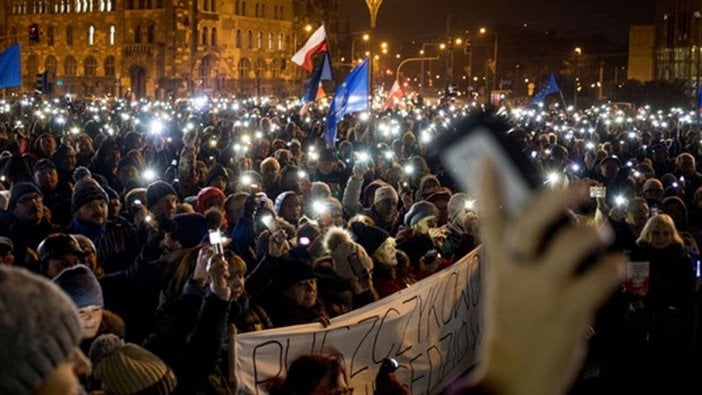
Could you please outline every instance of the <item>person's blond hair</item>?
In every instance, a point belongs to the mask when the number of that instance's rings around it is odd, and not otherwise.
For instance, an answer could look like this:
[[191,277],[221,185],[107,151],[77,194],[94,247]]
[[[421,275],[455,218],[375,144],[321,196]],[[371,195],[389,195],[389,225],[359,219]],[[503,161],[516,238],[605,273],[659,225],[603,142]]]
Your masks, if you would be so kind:
[[682,246],[684,242],[678,231],[672,218],[666,214],[658,214],[658,215],[651,217],[646,223],[639,237],[636,242],[639,243],[645,242],[650,244],[652,239],[652,232],[661,225],[667,226],[670,229],[672,237],[672,242]]

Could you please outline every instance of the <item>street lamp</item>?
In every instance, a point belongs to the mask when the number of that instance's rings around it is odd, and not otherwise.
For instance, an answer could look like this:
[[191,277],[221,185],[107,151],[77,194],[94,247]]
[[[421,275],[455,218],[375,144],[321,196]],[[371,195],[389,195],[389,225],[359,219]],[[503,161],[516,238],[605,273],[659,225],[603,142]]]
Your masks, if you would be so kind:
[[[494,38],[494,47],[492,63],[493,65],[493,79],[492,90],[495,90],[497,85],[496,83],[497,77],[497,68],[498,46],[498,37],[497,33],[490,33]],[[486,28],[482,27],[478,32],[482,35],[489,34]]]
[[[370,22],[370,32],[371,48],[373,48],[373,42],[377,19],[378,13],[383,0],[365,0],[369,12]],[[373,60],[371,56],[370,73],[370,93],[372,97],[373,91]]]
[[306,26],[305,24],[304,30],[308,33],[310,33],[311,32],[313,28],[311,24],[307,24]]
[[[420,83],[420,96],[424,97],[425,73],[425,65],[424,60],[421,60]],[[445,43],[423,43],[420,51],[420,55],[424,56],[426,51],[425,52],[425,47],[430,46],[437,46],[441,50],[445,49],[446,47]]]
[[351,58],[352,60],[355,56],[355,44],[357,39],[361,38],[364,42],[368,42],[370,39],[370,34],[366,33],[363,33],[363,35],[352,39],[351,52]]
[[577,109],[577,102],[579,86],[580,74],[582,49],[579,47],[575,47],[574,51],[576,55],[576,71],[574,87],[574,100],[573,105],[574,109]]

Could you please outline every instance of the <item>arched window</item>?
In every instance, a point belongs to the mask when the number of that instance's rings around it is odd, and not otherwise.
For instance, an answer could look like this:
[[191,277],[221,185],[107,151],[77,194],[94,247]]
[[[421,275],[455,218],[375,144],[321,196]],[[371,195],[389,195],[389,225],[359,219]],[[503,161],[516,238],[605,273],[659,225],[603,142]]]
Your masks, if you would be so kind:
[[209,0],[203,0],[203,11],[209,11]]
[[238,75],[239,79],[245,79],[249,78],[250,64],[250,63],[247,58],[243,58],[239,61],[238,66]]
[[259,5],[257,2],[255,5],[255,17],[258,17],[259,15]]
[[273,41],[274,41],[273,37],[273,33],[271,32],[269,32],[268,35],[268,50],[273,50]]
[[91,56],[89,56],[85,58],[84,63],[84,75],[87,76],[94,76],[96,75],[97,63],[95,58]]
[[235,8],[234,13],[237,15],[241,14],[240,13],[240,1],[238,0],[236,0],[235,4]]
[[73,45],[73,29],[70,25],[66,27],[66,44],[70,46],[71,45]]
[[45,58],[44,64],[44,68],[48,73],[52,77],[56,75],[57,67],[57,60],[55,56],[51,55],[50,55]]
[[253,49],[253,43],[254,45],[253,38],[253,34],[251,30],[249,30],[248,33],[248,49]]
[[134,9],[134,1],[136,0],[127,0],[126,4],[126,8],[129,9]]
[[65,58],[64,63],[64,75],[69,76],[75,76],[76,74],[76,59],[72,56],[70,55]]
[[257,35],[257,49],[262,49],[263,45],[263,32],[259,31]]
[[241,15],[246,16],[247,12],[246,11],[246,2],[244,1],[242,1],[241,10]]
[[140,43],[142,42],[142,38],[141,25],[136,25],[134,31],[134,43]]
[[87,40],[87,42],[89,46],[93,46],[95,43],[95,29],[94,25],[90,25],[88,29]]
[[26,64],[26,72],[31,76],[35,76],[38,72],[38,58],[37,54],[32,53],[27,57]]
[[267,66],[266,62],[262,59],[258,59],[256,62],[256,74],[259,78],[263,78],[264,77],[267,70]]
[[280,71],[277,59],[273,59],[270,66],[271,76],[273,78],[279,78],[279,71]]
[[116,37],[116,26],[114,25],[110,25],[109,30],[109,35],[108,42],[110,46],[111,46],[115,45]]
[[216,12],[217,10],[216,4],[216,0],[211,0],[210,7],[210,11],[212,12]]
[[212,68],[212,60],[210,56],[207,56],[202,59],[199,70],[199,77],[202,82],[203,85],[207,85],[208,80],[209,80]]
[[260,17],[265,18],[266,9],[265,4],[262,4],[261,7],[260,13]]
[[82,4],[82,0],[75,0],[75,11],[79,13],[82,12],[83,12]]
[[235,42],[236,48],[241,48],[241,31],[239,28],[236,32]]
[[282,5],[279,10],[279,19],[283,19],[284,18],[283,15],[283,9],[284,9]]
[[155,42],[155,34],[156,36],[155,29],[155,25],[152,23],[150,23],[147,27],[147,43],[151,44]]
[[47,43],[49,46],[53,46],[55,41],[55,30],[54,26],[49,26],[47,29]]
[[208,31],[207,27],[203,27],[202,30],[201,39],[201,43],[204,47],[205,46],[207,45],[208,35]]
[[284,37],[283,33],[279,33],[278,38],[278,50],[283,50],[284,48]]
[[210,46],[216,46],[217,44],[217,31],[216,27],[213,27],[211,30]]
[[104,70],[105,76],[112,77],[116,76],[115,75],[115,59],[113,56],[109,56],[105,59],[104,64]]

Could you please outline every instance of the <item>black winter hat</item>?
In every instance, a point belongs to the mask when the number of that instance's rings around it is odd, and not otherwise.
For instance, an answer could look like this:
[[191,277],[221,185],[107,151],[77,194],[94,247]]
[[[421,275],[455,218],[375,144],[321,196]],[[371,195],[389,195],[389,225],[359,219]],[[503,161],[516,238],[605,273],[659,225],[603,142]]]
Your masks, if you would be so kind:
[[49,236],[40,243],[37,249],[37,254],[39,255],[39,259],[43,262],[50,258],[60,258],[68,254],[74,254],[82,258],[85,255],[74,235],[63,233],[57,233]]
[[275,266],[273,276],[273,286],[276,291],[283,292],[291,286],[302,280],[314,279],[316,276],[310,266],[302,261],[294,259],[286,259],[281,261]]
[[368,255],[372,256],[380,246],[384,243],[386,239],[390,237],[390,234],[381,228],[375,226],[371,226],[361,222],[355,222],[351,224],[351,229],[355,237],[357,243],[361,245],[366,251]]
[[47,159],[40,159],[34,166],[33,170],[35,173],[41,171],[49,169],[55,169],[57,168],[55,164],[51,160]]
[[11,193],[10,198],[8,204],[8,210],[9,212],[13,211],[17,202],[20,198],[26,194],[31,193],[36,193],[43,196],[40,189],[34,184],[29,182],[20,182],[13,185],[11,189]]
[[176,230],[173,234],[174,239],[178,241],[184,248],[190,248],[199,245],[208,233],[208,229],[205,217],[199,213],[185,213],[176,215],[173,219],[177,226]]
[[109,197],[103,188],[93,179],[83,179],[76,184],[72,195],[71,208],[72,213],[74,213],[80,209],[84,205],[94,200],[103,200],[107,203],[109,203]]
[[160,199],[169,195],[173,195],[177,197],[177,194],[174,188],[169,184],[163,181],[158,180],[152,183],[147,187],[146,196],[146,205],[147,209],[150,209],[157,204]]

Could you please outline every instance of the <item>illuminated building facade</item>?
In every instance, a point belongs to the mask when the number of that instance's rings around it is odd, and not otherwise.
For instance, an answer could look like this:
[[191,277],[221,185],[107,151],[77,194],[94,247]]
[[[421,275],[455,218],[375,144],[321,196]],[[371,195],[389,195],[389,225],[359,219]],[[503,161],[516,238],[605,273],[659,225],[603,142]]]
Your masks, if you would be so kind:
[[22,57],[23,91],[30,92],[35,88],[36,74],[47,71],[53,94],[100,95],[159,98],[178,97],[200,93],[237,93],[246,95],[267,94],[284,95],[296,92],[297,67],[289,60],[297,44],[297,32],[301,30],[294,18],[293,0],[0,0],[0,32],[3,48],[14,42],[21,42]]
[[654,78],[668,80],[682,79],[688,81],[691,87],[696,86],[701,76],[702,36],[702,0],[656,0],[655,25],[654,63],[655,65]]

